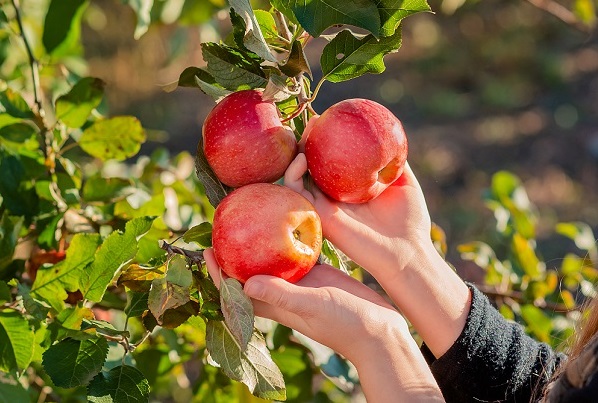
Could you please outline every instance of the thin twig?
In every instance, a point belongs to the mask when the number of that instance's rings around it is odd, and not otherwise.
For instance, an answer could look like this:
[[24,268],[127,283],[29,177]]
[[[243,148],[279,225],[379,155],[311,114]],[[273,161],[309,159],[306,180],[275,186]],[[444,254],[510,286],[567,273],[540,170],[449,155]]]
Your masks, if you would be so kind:
[[41,90],[39,74],[39,65],[37,60],[33,54],[32,49],[25,34],[24,27],[21,16],[20,8],[18,0],[11,0],[15,10],[15,14],[21,37],[25,45],[26,51],[28,55],[31,71],[33,84],[34,100],[37,110],[41,118],[43,119],[45,115],[41,99]]
[[203,263],[204,259],[203,254],[203,250],[195,251],[190,251],[173,245],[169,243],[164,240],[162,240],[160,247],[168,253],[169,255],[174,254],[179,254],[185,256],[195,264],[199,266]]
[[[476,284],[476,287],[491,299],[510,299],[519,303],[523,303],[527,302],[522,292],[517,291],[503,292],[497,290],[493,287],[482,284]],[[564,313],[570,312],[578,310],[578,308],[569,308],[563,304],[556,303],[545,301],[534,301],[533,305],[539,308],[548,310],[553,312]]]
[[562,5],[554,1],[550,0],[526,0],[531,4],[540,9],[545,11],[578,30],[584,33],[589,33],[592,31],[591,27],[584,23],[571,11]]

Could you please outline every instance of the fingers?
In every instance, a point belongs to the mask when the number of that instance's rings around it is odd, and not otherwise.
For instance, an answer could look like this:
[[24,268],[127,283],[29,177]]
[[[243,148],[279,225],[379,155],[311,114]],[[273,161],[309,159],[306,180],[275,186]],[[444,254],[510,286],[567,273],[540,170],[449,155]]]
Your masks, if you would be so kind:
[[226,278],[228,277],[221,271],[219,266],[217,262],[212,248],[205,249],[203,254],[209,274],[215,284],[217,288],[220,288],[220,281],[221,277]]
[[300,194],[314,204],[314,196],[309,191],[305,189],[303,179],[304,174],[307,172],[307,161],[304,153],[299,153],[291,163],[285,172],[284,179],[284,185],[294,191]]
[[277,277],[264,275],[259,275],[251,277],[245,284],[244,289],[246,295],[255,301],[264,303],[266,304],[255,304],[256,312],[259,316],[265,316],[282,323],[289,322],[285,319],[285,315],[291,314],[303,317],[312,315],[314,310],[313,303],[314,299],[312,295],[314,289],[299,286]]
[[298,153],[285,172],[284,177],[284,185],[300,194],[304,191],[303,181],[303,176],[307,171],[307,161],[304,153]]

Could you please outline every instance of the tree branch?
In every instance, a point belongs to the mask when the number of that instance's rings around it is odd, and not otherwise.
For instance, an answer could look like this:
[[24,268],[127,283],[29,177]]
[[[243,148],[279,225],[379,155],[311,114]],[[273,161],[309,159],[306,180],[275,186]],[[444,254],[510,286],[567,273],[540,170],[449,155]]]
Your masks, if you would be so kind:
[[562,5],[552,0],[526,0],[531,4],[540,9],[554,16],[567,24],[584,33],[589,33],[593,30],[591,27],[579,20],[579,18],[572,12],[568,9]]
[[[510,299],[519,303],[525,303],[527,302],[522,292],[517,291],[505,292],[498,291],[494,287],[483,284],[476,284],[476,287],[485,294],[492,300],[505,299]],[[576,308],[569,308],[563,304],[549,302],[542,300],[540,301],[534,301],[533,305],[541,309],[546,309],[553,312],[564,313],[570,312],[579,310]]]

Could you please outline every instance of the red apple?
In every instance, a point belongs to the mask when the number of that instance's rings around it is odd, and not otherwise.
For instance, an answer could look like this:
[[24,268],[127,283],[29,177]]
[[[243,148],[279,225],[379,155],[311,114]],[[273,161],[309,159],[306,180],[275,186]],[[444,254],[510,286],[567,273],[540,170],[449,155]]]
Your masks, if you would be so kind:
[[296,154],[297,144],[293,131],[282,124],[275,103],[262,100],[262,92],[257,90],[244,90],[230,94],[217,104],[205,119],[203,126],[203,146],[205,155],[209,164],[220,181],[231,187],[239,187],[252,183],[273,182],[282,177],[286,169]]
[[265,183],[244,186],[233,191],[222,200],[215,212],[212,235],[214,254],[219,265],[227,275],[243,283],[253,275],[264,274],[276,276],[291,282],[295,282],[302,278],[315,264],[320,253],[322,244],[321,223],[319,217],[312,204],[300,194],[280,185]]
[[309,171],[315,183],[322,191],[335,200],[350,203],[363,203],[376,197],[402,174],[408,151],[408,143],[401,122],[385,107],[373,101],[364,99],[349,99],[340,102],[329,108],[306,129],[305,153]]

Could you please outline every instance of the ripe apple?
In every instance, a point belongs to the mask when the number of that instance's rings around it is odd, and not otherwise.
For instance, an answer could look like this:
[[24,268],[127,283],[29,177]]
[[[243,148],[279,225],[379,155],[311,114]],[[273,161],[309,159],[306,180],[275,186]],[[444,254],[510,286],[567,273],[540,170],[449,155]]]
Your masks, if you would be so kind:
[[281,177],[296,154],[297,144],[293,131],[282,124],[277,107],[274,103],[262,100],[262,92],[257,90],[243,90],[228,95],[213,108],[206,118],[203,125],[203,149],[208,162],[216,175],[224,184],[234,188],[252,183],[273,182]]
[[350,203],[363,203],[376,197],[401,176],[407,156],[408,144],[401,122],[385,107],[373,101],[364,99],[349,99],[340,102],[329,108],[308,127],[304,134],[305,139],[305,153],[309,171],[315,183],[322,191],[335,200]]
[[243,283],[252,276],[258,274],[266,274],[280,277],[290,282],[295,282],[302,278],[315,264],[321,251],[322,241],[322,233],[320,219],[312,204],[300,194],[280,185],[264,183],[246,185],[233,191],[222,200],[215,212],[212,235],[214,254],[219,265],[227,275]]

